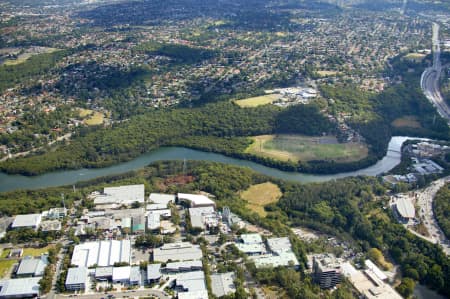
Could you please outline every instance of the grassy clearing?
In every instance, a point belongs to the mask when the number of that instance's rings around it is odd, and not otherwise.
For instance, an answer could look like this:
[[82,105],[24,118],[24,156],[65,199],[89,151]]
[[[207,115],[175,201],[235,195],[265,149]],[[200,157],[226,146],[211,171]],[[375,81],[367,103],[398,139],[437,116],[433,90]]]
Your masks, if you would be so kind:
[[11,249],[2,249],[2,251],[0,255],[0,258],[7,258],[9,256],[10,250]]
[[235,100],[235,103],[239,106],[243,108],[248,107],[255,107],[263,105],[270,104],[277,100],[282,96],[278,94],[269,94],[271,95],[267,95],[255,97],[239,100]]
[[6,276],[10,273],[12,266],[18,261],[14,260],[4,260],[0,261],[0,277],[2,278],[6,278]]
[[331,71],[321,70],[323,71],[319,71],[315,72],[321,77],[324,77],[335,76],[341,73],[337,71]]
[[55,247],[51,245],[48,246],[40,248],[24,248],[23,255],[24,256],[39,256],[42,254],[47,253],[50,248]]
[[260,216],[265,217],[267,214],[265,210],[264,211],[264,206],[271,203],[277,202],[282,195],[282,193],[278,186],[270,182],[264,183],[250,186],[247,190],[243,191],[240,195],[242,198],[248,202],[246,206],[253,211],[259,214]]
[[42,48],[42,51],[29,53],[24,53],[18,56],[17,59],[8,59],[3,62],[4,65],[11,66],[20,64],[25,62],[30,58],[35,55],[46,53],[52,53],[59,50],[60,49],[54,48]]
[[417,53],[410,53],[404,56],[407,59],[417,62],[421,62],[426,56],[425,54]]
[[77,110],[79,111],[79,115],[81,118],[85,118],[84,123],[87,125],[91,126],[96,125],[100,125],[103,123],[104,119],[104,115],[103,113],[92,110],[80,108]]
[[363,144],[359,143],[345,143],[341,144],[337,142],[336,138],[332,136],[316,137],[312,137],[297,135],[262,135],[253,137],[252,138],[254,142],[246,149],[246,152],[256,155],[283,161],[291,161],[296,162],[300,161],[323,160],[332,160],[338,162],[348,162],[357,161],[367,157],[368,151],[367,147]]
[[392,124],[395,127],[403,127],[416,128],[420,128],[422,127],[416,117],[412,116],[406,116],[404,117],[398,118],[393,121]]

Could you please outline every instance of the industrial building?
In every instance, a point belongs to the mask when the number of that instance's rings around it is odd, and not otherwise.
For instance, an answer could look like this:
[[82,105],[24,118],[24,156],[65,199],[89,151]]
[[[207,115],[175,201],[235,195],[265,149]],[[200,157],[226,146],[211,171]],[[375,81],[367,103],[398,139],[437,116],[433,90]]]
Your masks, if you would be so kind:
[[194,271],[192,272],[187,272],[176,275],[175,284],[175,289],[178,293],[178,299],[208,299],[208,293],[206,288],[205,279],[205,275],[203,271]]
[[299,264],[298,260],[293,252],[284,252],[278,255],[276,254],[261,255],[253,256],[249,257],[254,261],[256,268],[263,268],[268,267],[272,268],[281,267],[289,267],[298,268]]
[[165,267],[161,270],[165,273],[178,273],[194,271],[202,270],[203,269],[203,265],[201,260],[192,260],[194,261],[173,262],[167,263]]
[[340,262],[336,259],[334,255],[328,254],[324,254],[322,255],[317,255],[313,257],[313,265],[312,269],[313,271],[313,278],[315,282],[319,284],[322,289],[327,289],[332,288],[338,284],[341,280],[341,275]]
[[75,268],[69,268],[67,274],[65,285],[66,289],[69,290],[76,291],[83,290],[86,288],[88,277],[88,271],[86,267],[79,267]]
[[130,264],[131,260],[131,245],[130,240],[122,240],[120,241],[114,240],[108,241],[100,241],[83,243],[75,246],[72,257],[71,264],[80,267],[91,267],[95,265],[102,267],[112,266],[116,263],[126,263]]
[[268,238],[267,240],[267,244],[271,252],[276,254],[280,254],[290,252],[292,252],[292,248],[291,243],[288,237],[283,237],[279,238]]
[[53,208],[46,211],[45,210],[42,214],[43,219],[44,218],[51,219],[61,219],[67,216],[67,209],[65,208]]
[[161,264],[148,264],[147,267],[147,282],[148,284],[160,282],[159,281],[162,275],[161,272]]
[[154,213],[149,213],[147,217],[147,229],[150,231],[159,231],[160,229],[161,223],[160,218],[160,214]]
[[97,192],[92,194],[96,207],[100,209],[111,208],[118,208],[122,206],[129,206],[136,202],[141,203],[145,203],[145,188],[143,184],[137,185],[131,185],[115,187],[105,187],[102,194]]
[[41,214],[26,214],[22,215],[17,215],[14,220],[11,226],[12,229],[27,228],[29,228],[37,230],[39,227],[42,220],[42,218]]
[[151,193],[149,197],[150,202],[151,202],[155,204],[162,204],[166,206],[166,207],[171,203],[175,203],[176,196],[174,195],[169,194]]
[[214,227],[217,227],[219,223],[219,218],[216,212],[215,211],[214,207],[210,206],[206,207],[203,207],[189,208],[189,214],[191,222],[192,227],[196,228],[207,229]]
[[211,274],[211,284],[212,292],[217,298],[233,293],[235,293],[236,289],[234,282],[235,276],[233,272],[229,272],[225,273]]
[[165,244],[162,247],[153,249],[153,260],[161,262],[173,261],[182,260],[180,261],[195,260],[201,260],[203,255],[202,256],[202,251],[199,245],[195,245],[188,242],[179,242],[175,243],[171,243]]
[[115,283],[119,283],[133,285],[139,285],[141,282],[141,274],[139,266],[122,266],[120,267],[113,267],[112,276],[112,282]]
[[48,257],[47,255],[43,255],[39,258],[35,258],[28,256],[22,259],[17,269],[16,274],[17,277],[40,277],[44,275],[44,273],[45,269],[48,264]]
[[385,283],[370,269],[365,270],[361,271],[356,270],[349,262],[345,262],[341,267],[343,275],[346,276],[355,288],[361,295],[363,297],[369,299],[401,299],[402,297],[389,285]]
[[204,195],[192,194],[178,193],[177,197],[179,202],[183,202],[188,204],[191,208],[200,207],[214,207],[215,209],[215,202]]
[[260,255],[265,253],[266,249],[263,243],[261,236],[259,234],[253,233],[255,234],[241,234],[240,238],[242,242],[240,243],[236,243],[236,247],[241,251],[247,254],[248,255]]
[[0,299],[25,298],[39,297],[39,285],[40,277],[34,277],[32,278],[20,278],[16,279],[0,280]]
[[400,196],[395,202],[394,206],[396,213],[402,221],[408,221],[415,218],[415,209],[410,199]]

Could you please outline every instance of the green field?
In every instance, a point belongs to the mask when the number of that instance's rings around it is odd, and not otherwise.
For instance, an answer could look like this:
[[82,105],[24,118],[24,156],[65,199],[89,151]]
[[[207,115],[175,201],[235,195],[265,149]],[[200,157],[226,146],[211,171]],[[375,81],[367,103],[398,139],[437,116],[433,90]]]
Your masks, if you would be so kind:
[[81,108],[79,108],[78,111],[80,117],[85,118],[84,121],[85,124],[89,126],[97,125],[101,125],[104,121],[104,114],[100,112],[92,110]]
[[17,260],[1,260],[0,263],[0,278],[4,278],[9,274],[12,267],[16,262],[17,264]]
[[296,162],[300,161],[323,160],[332,160],[338,162],[349,162],[361,160],[367,156],[368,152],[366,145],[359,143],[338,143],[335,137],[331,136],[317,137],[312,137],[297,135],[262,135],[253,137],[252,138],[254,142],[246,149],[246,152],[257,155],[284,161],[292,161]]
[[278,94],[268,94],[270,95],[265,95],[256,97],[246,98],[248,99],[236,100],[235,103],[239,106],[244,108],[247,107],[255,107],[263,105],[270,104],[277,100],[282,96]]
[[247,190],[243,191],[240,195],[242,198],[248,202],[246,206],[251,210],[259,214],[260,216],[265,217],[267,213],[264,209],[264,206],[271,203],[277,202],[282,195],[280,188],[276,185],[270,182],[264,183],[250,186]]

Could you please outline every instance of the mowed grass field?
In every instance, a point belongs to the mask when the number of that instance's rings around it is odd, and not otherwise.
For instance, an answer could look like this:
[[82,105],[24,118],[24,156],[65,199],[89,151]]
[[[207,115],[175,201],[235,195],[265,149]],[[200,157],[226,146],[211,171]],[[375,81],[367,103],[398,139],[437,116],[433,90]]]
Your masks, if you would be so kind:
[[91,126],[95,125],[99,125],[103,124],[104,120],[104,114],[100,112],[92,110],[87,109],[79,108],[79,116],[82,118],[86,118],[84,121],[85,124]]
[[263,105],[270,104],[279,99],[280,99],[281,95],[279,94],[268,94],[270,95],[266,95],[255,97],[239,100],[235,100],[234,102],[239,106],[243,108],[248,107],[254,107]]
[[396,127],[403,127],[416,128],[420,128],[422,127],[416,117],[412,116],[406,116],[404,117],[395,119],[392,123],[393,126]]
[[254,185],[251,186],[240,194],[241,198],[247,201],[247,207],[261,216],[264,217],[268,214],[264,209],[264,206],[271,203],[277,202],[282,195],[281,191],[277,185],[270,182]]
[[360,160],[367,157],[368,151],[367,146],[361,143],[338,143],[335,137],[331,136],[317,137],[313,137],[297,135],[262,135],[253,137],[253,142],[246,150],[247,153],[272,158],[277,160],[298,162],[299,161],[324,160],[332,160],[338,162],[351,162]]

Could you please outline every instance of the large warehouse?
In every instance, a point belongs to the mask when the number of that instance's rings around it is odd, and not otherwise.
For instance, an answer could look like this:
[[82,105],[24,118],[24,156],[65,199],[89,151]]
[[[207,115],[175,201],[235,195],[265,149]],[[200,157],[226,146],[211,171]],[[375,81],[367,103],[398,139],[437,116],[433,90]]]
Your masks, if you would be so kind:
[[137,185],[131,185],[115,187],[105,187],[102,194],[96,194],[94,197],[94,203],[96,206],[113,207],[119,207],[123,205],[128,206],[136,202],[140,203],[144,203],[145,199],[145,188],[143,184]]
[[415,209],[411,201],[408,199],[404,197],[399,197],[401,198],[398,198],[395,204],[395,209],[398,214],[403,221],[407,221],[411,219],[415,218]]
[[131,244],[130,240],[124,240],[120,241],[114,240],[104,241],[88,242],[75,246],[72,257],[71,264],[80,267],[90,267],[95,265],[102,267],[112,266],[116,263],[122,262],[131,263]]

